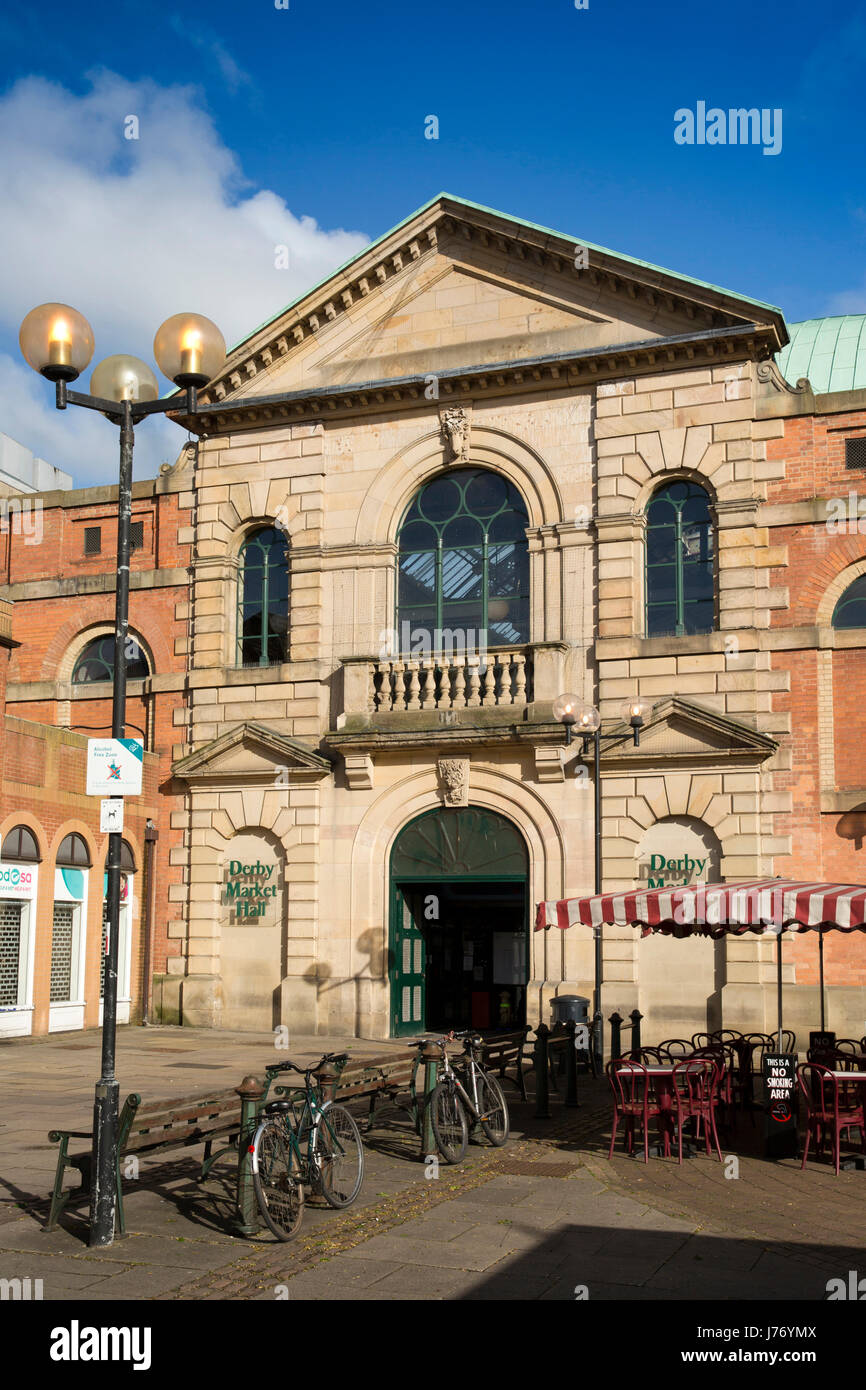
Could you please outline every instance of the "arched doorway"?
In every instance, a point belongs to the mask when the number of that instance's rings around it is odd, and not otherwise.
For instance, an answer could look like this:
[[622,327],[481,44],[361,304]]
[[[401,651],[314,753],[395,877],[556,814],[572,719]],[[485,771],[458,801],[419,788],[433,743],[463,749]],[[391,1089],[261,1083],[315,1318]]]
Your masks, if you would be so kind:
[[389,962],[391,1035],[404,1036],[428,1029],[515,1027],[525,1022],[528,969],[528,853],[522,837],[512,822],[495,812],[475,807],[434,809],[412,820],[399,834],[391,852]]

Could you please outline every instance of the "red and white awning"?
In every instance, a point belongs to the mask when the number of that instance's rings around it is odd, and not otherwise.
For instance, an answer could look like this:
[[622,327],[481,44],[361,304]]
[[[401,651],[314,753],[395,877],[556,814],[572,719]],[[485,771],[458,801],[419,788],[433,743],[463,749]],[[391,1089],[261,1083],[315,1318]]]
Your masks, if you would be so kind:
[[658,932],[679,937],[695,934],[717,937],[732,934],[819,930],[866,931],[866,886],[792,881],[776,878],[717,884],[700,884],[572,898],[538,904],[535,930],[576,925],[596,926],[605,924],[641,926],[643,937]]

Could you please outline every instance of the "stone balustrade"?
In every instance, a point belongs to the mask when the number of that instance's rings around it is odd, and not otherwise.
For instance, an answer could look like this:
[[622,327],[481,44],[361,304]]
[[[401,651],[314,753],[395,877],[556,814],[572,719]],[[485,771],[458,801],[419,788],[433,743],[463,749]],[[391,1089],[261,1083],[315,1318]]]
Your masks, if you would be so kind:
[[407,657],[370,661],[368,668],[368,710],[372,716],[382,713],[525,706],[532,697],[532,669],[531,652],[524,647],[490,650],[483,655],[470,653],[451,656]]

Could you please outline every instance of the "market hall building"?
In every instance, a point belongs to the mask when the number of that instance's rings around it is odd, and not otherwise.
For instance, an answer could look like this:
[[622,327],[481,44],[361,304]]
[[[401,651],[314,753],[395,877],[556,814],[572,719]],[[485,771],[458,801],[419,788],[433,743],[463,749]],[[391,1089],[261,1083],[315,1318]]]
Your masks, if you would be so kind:
[[[790,338],[779,309],[442,194],[241,343],[203,393],[204,414],[181,422],[199,437],[172,469],[137,493],[144,531],[172,549],[166,569],[142,556],[134,626],[146,664],[133,687],[159,764],[161,873],[156,888],[153,1007],[164,1020],[219,1027],[396,1036],[449,1027],[493,1028],[546,1019],[551,995],[593,992],[593,945],[589,931],[532,932],[535,903],[592,890],[594,846],[592,777],[578,741],[568,747],[552,706],[565,690],[599,706],[610,740],[601,759],[603,887],[771,876],[862,880],[861,810],[866,812],[866,750],[851,721],[866,648],[866,536],[828,528],[828,502],[857,492],[858,443],[866,436],[866,337],[861,319],[829,320]],[[642,1009],[647,1039],[723,1025],[763,1029],[773,1017],[775,978],[771,941],[641,940],[635,931],[605,929],[603,1011]],[[9,713],[77,725],[108,686],[77,689],[51,682],[42,650],[40,682],[19,679],[26,642],[10,656]],[[827,942],[829,1026],[862,1033],[866,956],[859,938]],[[805,938],[786,952],[792,1022],[801,1032],[818,1019],[814,941]],[[108,583],[70,646],[79,651],[112,613]],[[620,709],[633,696],[650,705],[637,749]],[[30,588],[9,575],[7,592],[26,631]],[[799,387],[784,362],[797,349],[811,365]],[[71,494],[62,508],[87,507],[85,494]]]

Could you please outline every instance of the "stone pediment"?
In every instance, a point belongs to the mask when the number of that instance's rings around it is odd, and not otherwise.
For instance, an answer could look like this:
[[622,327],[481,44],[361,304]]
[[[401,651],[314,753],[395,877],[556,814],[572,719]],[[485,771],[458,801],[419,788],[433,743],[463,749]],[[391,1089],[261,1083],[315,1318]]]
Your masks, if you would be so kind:
[[175,777],[189,782],[240,778],[257,784],[288,785],[289,781],[314,779],[330,773],[333,765],[330,759],[310,749],[292,737],[279,733],[262,724],[247,721],[174,763],[172,770]]
[[[686,338],[693,359],[693,339],[746,327],[764,335],[772,352],[788,337],[780,311],[769,306],[602,248],[441,194],[233,349],[221,374],[200,395],[201,402],[227,406],[298,393],[333,390],[466,368],[515,363],[542,356],[603,353],[608,349]],[[655,371],[672,357],[661,353]]]
[[718,714],[700,705],[673,696],[654,706],[641,731],[639,748],[633,746],[631,729],[623,722],[621,741],[610,743],[602,752],[602,761],[692,765],[697,762],[715,762],[722,757],[727,761],[739,757],[745,763],[758,763],[771,756],[779,746],[774,739],[728,716]]

